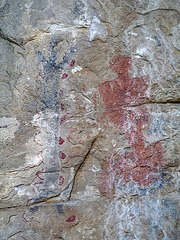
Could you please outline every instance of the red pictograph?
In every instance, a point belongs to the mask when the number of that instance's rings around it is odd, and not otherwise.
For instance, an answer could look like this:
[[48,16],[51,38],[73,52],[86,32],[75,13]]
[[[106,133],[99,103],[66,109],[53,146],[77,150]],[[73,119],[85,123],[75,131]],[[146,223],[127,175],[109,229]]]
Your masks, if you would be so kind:
[[59,184],[61,187],[64,183],[64,178],[65,177],[61,176],[59,178]]
[[31,222],[33,219],[33,217],[30,218],[30,220],[27,220],[26,216],[25,218],[25,214],[27,213],[23,212],[22,217],[25,222],[30,223],[31,223]]
[[34,186],[43,184],[43,182],[37,182],[33,184],[35,185]]
[[[22,215],[22,218],[25,222],[30,224],[32,222],[33,218],[32,216],[29,220],[28,220],[26,216],[25,216],[27,212],[25,210]],[[33,199],[35,198],[30,198],[32,199],[27,200],[26,206],[29,206],[31,201],[35,200]]]
[[74,222],[76,218],[76,216],[75,215],[71,215],[71,217],[70,215],[66,221],[67,222]]
[[129,69],[131,68],[132,62],[131,58],[123,55],[118,55],[111,60],[109,64],[112,71],[118,75],[117,79],[104,82],[99,87],[99,93],[103,100],[105,106],[105,110],[104,114],[109,117],[110,121],[115,124],[124,131],[128,140],[131,150],[131,151],[113,155],[103,166],[103,169],[100,189],[103,193],[112,195],[113,193],[114,183],[119,181],[119,179],[123,179],[127,182],[132,181],[139,185],[148,185],[160,177],[160,172],[165,164],[165,160],[163,156],[163,147],[160,142],[156,142],[150,145],[146,145],[143,136],[143,129],[145,125],[151,123],[151,116],[147,108],[144,103],[148,102],[147,92],[149,80],[147,76],[145,77],[131,78],[129,75]]
[[34,134],[33,139],[33,141],[37,144],[41,146],[43,146],[43,145],[39,143],[36,139],[37,135],[41,134],[41,130],[38,131],[38,132]]
[[68,77],[68,75],[69,74],[65,73],[62,75],[62,79],[64,79]]
[[63,104],[59,105],[61,106],[61,111],[64,111],[65,109],[65,105]]
[[61,159],[65,159],[66,158],[66,154],[61,151],[59,151],[59,156]]
[[59,145],[62,145],[65,141],[60,137],[59,138]]
[[65,122],[67,118],[67,114],[65,114],[60,120],[60,125],[61,125]]
[[45,179],[41,177],[38,175],[44,171],[44,169],[43,169],[41,170],[40,170],[36,172],[36,176],[41,180],[43,180]]
[[73,67],[75,64],[75,60],[73,60],[70,62],[70,66]]

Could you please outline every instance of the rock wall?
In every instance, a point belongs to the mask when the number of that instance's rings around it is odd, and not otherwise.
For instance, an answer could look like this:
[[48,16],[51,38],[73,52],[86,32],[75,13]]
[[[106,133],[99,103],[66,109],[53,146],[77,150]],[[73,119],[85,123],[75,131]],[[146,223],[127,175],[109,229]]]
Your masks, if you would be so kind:
[[136,240],[175,240],[180,239],[178,228],[179,216],[178,190],[179,182],[179,138],[178,132],[180,89],[179,79],[180,65],[180,33],[179,16],[180,4],[177,0],[37,0],[0,0],[0,77],[1,81],[0,94],[0,143],[1,147],[0,174],[0,240],[53,240],[57,239],[68,240]]

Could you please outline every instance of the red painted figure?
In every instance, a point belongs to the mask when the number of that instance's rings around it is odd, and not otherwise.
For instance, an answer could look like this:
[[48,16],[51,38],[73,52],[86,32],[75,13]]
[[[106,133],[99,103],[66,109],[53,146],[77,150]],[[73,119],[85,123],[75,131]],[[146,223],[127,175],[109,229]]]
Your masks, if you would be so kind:
[[60,159],[65,159],[66,158],[66,154],[61,151],[59,151],[59,155]]
[[64,141],[60,136],[59,138],[59,145],[61,145],[65,142]]
[[41,177],[38,175],[44,171],[44,169],[43,169],[41,170],[40,170],[36,172],[36,176],[41,180],[43,180],[45,179]]
[[59,178],[59,184],[61,187],[64,183],[64,178],[65,177],[61,176]]
[[73,60],[70,62],[70,66],[73,67],[75,64],[75,60]]
[[60,120],[60,125],[61,125],[65,122],[67,118],[67,114],[65,114]]
[[68,74],[64,73],[62,76],[62,79],[64,79],[68,77]]
[[125,152],[116,155],[114,154],[108,162],[103,165],[103,169],[100,190],[107,195],[113,195],[114,191],[114,186],[121,178],[126,182],[131,181],[139,185],[148,185],[160,177],[160,171],[165,164],[165,160],[163,157],[163,148],[161,142],[156,142],[150,145],[146,145],[143,136],[143,129],[144,125],[151,122],[151,117],[146,106],[141,104],[148,102],[147,90],[149,81],[148,77],[131,78],[128,71],[131,67],[132,62],[130,57],[119,55],[110,60],[110,66],[113,72],[118,74],[117,79],[102,83],[99,87],[99,91],[105,105],[105,110],[104,114],[108,116],[110,120],[124,131],[128,140],[131,150],[130,152]]

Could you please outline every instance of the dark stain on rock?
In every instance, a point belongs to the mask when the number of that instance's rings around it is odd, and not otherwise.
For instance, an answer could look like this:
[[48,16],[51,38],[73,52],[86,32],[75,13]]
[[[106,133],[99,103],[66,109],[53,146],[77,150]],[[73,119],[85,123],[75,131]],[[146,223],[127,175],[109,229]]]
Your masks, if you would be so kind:
[[37,206],[33,207],[31,207],[30,210],[30,212],[34,213],[38,211],[39,207]]
[[41,97],[40,95],[41,100],[45,105],[46,107],[51,108],[58,103],[58,87],[59,83],[58,82],[57,71],[55,71],[60,69],[55,62],[55,59],[52,58],[46,59],[44,55],[39,51],[37,51],[37,54],[40,62],[42,63],[43,67],[43,71],[41,75],[43,77],[44,81],[40,83],[40,89]]
[[57,212],[60,214],[64,213],[62,206],[63,205],[56,205]]
[[38,203],[43,202],[48,200],[49,198],[58,196],[60,193],[60,191],[43,190],[40,194],[34,201],[34,203]]
[[154,38],[157,44],[157,46],[161,47],[161,43],[157,36],[154,36]]
[[48,53],[49,51],[49,55],[47,58],[40,50],[36,51],[36,55],[38,56],[39,61],[42,65],[43,68],[41,73],[40,74],[44,81],[38,83],[39,85],[38,93],[42,94],[41,95],[40,98],[42,103],[44,103],[45,107],[52,108],[58,104],[58,102],[59,94],[58,96],[59,82],[60,73],[65,67],[65,65],[68,65],[74,52],[74,48],[71,47],[68,53],[64,55],[63,60],[59,63],[57,63],[57,50],[55,49],[59,43],[63,40],[61,37],[56,37],[50,41],[49,46]]
[[162,181],[167,182],[171,181],[172,179],[173,178],[169,169],[163,169],[161,172],[161,177]]
[[40,10],[41,10],[41,11],[45,9],[47,5],[47,0],[41,0],[33,2],[32,7],[31,5],[31,9]]
[[80,15],[84,14],[84,9],[85,5],[82,1],[79,1],[75,2],[74,8],[74,12],[73,10],[75,17],[79,17]]
[[157,239],[163,239],[164,238],[164,234],[162,230],[159,226],[154,226],[150,227],[149,231],[151,236],[155,238],[158,237]]

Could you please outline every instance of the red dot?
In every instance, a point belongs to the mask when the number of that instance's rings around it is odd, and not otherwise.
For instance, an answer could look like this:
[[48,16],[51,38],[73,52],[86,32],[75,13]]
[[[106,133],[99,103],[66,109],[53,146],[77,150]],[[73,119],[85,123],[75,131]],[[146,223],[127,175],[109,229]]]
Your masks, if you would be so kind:
[[73,67],[75,63],[75,60],[73,60],[70,62],[70,66]]
[[60,120],[60,125],[61,125],[66,121],[67,115],[64,115]]
[[64,73],[62,76],[62,79],[64,79],[68,77],[68,74]]
[[65,142],[64,141],[60,136],[59,138],[59,145],[61,145]]
[[66,158],[66,154],[65,154],[61,151],[59,152],[59,156],[61,159],[65,159]]
[[71,215],[73,216],[69,216],[69,218],[65,221],[67,222],[71,222],[75,221],[76,217],[77,216]]

